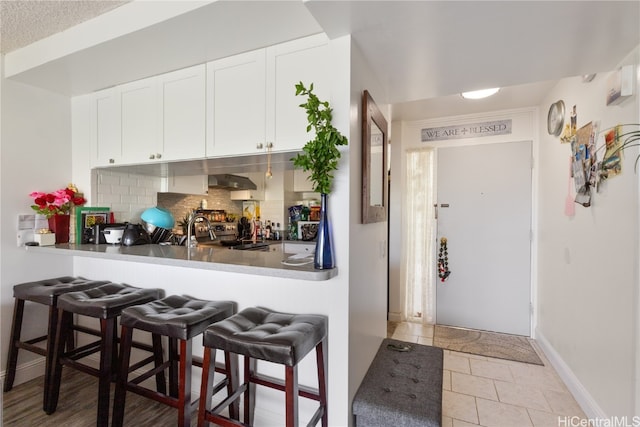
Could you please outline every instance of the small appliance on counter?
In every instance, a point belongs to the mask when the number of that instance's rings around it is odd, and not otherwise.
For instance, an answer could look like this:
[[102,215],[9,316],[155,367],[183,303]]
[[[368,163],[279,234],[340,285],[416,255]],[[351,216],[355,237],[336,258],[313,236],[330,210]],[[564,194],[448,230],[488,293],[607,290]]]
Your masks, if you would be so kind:
[[251,240],[251,224],[249,221],[249,219],[244,216],[240,218],[240,223],[239,223],[237,228],[238,232],[238,240],[242,241],[245,240]]
[[142,224],[134,224],[128,223],[125,227],[122,236],[121,244],[124,246],[130,246],[147,244],[151,243],[150,238],[148,233],[145,229]]
[[[223,246],[227,246],[236,241],[237,237],[238,227],[236,223],[228,222],[217,222],[211,221],[210,223],[217,239]],[[207,225],[204,221],[195,223],[195,230],[194,234],[198,240],[204,239],[206,240],[210,240],[209,230]]]
[[103,232],[104,238],[107,244],[120,244],[123,236],[125,227],[121,226],[119,227],[106,227]]
[[83,243],[106,244],[107,242],[105,234],[105,230],[108,228],[117,229],[119,228],[123,230],[127,223],[102,223],[96,224],[90,228],[85,228],[84,230]]

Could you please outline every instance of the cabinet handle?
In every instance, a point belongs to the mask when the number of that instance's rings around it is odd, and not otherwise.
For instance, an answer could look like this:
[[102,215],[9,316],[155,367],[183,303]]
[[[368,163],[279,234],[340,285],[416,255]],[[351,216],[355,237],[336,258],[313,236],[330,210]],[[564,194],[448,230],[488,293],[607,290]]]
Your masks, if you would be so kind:
[[109,165],[110,164],[114,164],[115,163],[115,159],[111,158],[108,160]]
[[257,149],[261,149],[263,148],[263,144],[262,143],[258,143],[256,147]]
[[150,154],[149,157],[150,160],[155,159],[155,155],[154,154]]
[[273,143],[271,142],[267,142],[266,144],[266,148],[270,149],[273,148]]
[[162,158],[162,154],[161,153],[157,153],[156,156],[157,159],[161,159]]

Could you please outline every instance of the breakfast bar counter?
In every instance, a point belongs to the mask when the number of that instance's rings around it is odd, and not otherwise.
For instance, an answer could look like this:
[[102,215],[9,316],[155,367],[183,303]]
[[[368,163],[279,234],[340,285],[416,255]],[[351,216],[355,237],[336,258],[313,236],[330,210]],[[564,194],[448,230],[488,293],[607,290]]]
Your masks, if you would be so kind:
[[54,246],[30,246],[27,250],[31,252],[105,259],[137,262],[142,263],[239,273],[313,281],[328,280],[337,275],[337,269],[323,270],[316,270],[313,266],[313,254],[292,254],[284,253],[282,244],[269,245],[269,251],[246,251],[234,250],[222,247],[201,246],[194,248],[188,248],[184,246],[161,245],[153,244],[133,246],[126,246],[102,244],[98,245],[90,244],[79,245],[71,244],[58,244]]

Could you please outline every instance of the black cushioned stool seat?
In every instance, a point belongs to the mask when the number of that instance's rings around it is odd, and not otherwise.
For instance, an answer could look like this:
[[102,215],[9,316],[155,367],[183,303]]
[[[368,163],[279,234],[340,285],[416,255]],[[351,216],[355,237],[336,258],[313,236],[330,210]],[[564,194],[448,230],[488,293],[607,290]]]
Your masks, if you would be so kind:
[[[125,399],[127,390],[163,403],[178,408],[178,425],[187,427],[191,425],[191,364],[203,365],[192,358],[192,338],[201,334],[210,324],[224,319],[234,314],[236,310],[235,303],[227,301],[206,301],[187,296],[172,295],[163,299],[123,309],[120,320],[122,331],[121,336],[120,371],[116,387],[114,403],[113,426],[124,426]],[[169,338],[169,361],[149,372],[153,374],[156,370],[169,368],[170,376],[170,395],[160,395],[138,384],[143,380],[150,376],[148,372],[134,379],[128,380],[128,374],[131,369],[129,364],[132,336],[134,328]],[[237,386],[238,365],[236,355],[232,358],[226,352],[225,368],[218,368],[227,377],[217,388],[221,389],[226,385],[229,396]],[[229,409],[232,416],[238,419],[239,405],[235,404]],[[180,347],[177,351],[178,340]]]
[[[13,287],[13,292],[15,300],[5,381],[3,387],[5,392],[10,391],[14,383],[19,349],[25,350],[45,356],[45,391],[49,386],[53,356],[53,350],[58,311],[57,306],[58,297],[68,292],[84,290],[109,283],[109,281],[98,281],[90,280],[79,277],[65,276],[61,277],[18,284]],[[25,301],[37,303],[49,306],[47,334],[25,341],[21,341],[21,333]],[[68,346],[73,347],[73,335],[69,334]],[[43,393],[43,409],[47,404],[47,393]],[[46,340],[46,348],[35,345]]]
[[[58,324],[55,345],[55,354],[51,387],[44,391],[49,394],[48,399],[48,407],[44,409],[49,415],[56,410],[60,386],[62,365],[69,366],[98,377],[99,381],[97,419],[97,426],[108,426],[110,385],[111,380],[117,372],[116,366],[112,366],[112,362],[117,361],[117,338],[116,329],[117,319],[123,309],[129,306],[146,303],[164,296],[164,291],[160,289],[142,289],[123,284],[111,283],[82,291],[66,293],[58,299]],[[100,319],[101,336],[99,340],[66,353],[61,338],[65,336],[70,326],[73,314],[77,314]],[[77,360],[99,351],[100,353],[100,365],[98,370]],[[153,347],[139,346],[153,352],[156,360],[163,358],[160,340],[156,340]],[[158,388],[164,391],[164,378],[159,375],[156,379]]]
[[[236,399],[244,394],[244,424],[236,423],[220,415],[220,410],[227,402],[223,402],[214,409],[207,405],[211,399],[200,400],[198,426],[203,427],[208,420],[224,426],[241,425],[253,425],[253,420],[255,405],[255,388],[256,384],[284,391],[286,395],[286,427],[298,427],[298,396],[319,401],[319,407],[309,423],[314,426],[321,418],[323,427],[328,427],[327,404],[327,363],[326,359],[327,325],[327,318],[321,315],[280,313],[259,307],[246,309],[229,318],[211,325],[203,334],[204,354],[201,393],[204,397],[211,387],[213,374],[210,368],[212,350],[215,361],[215,350],[221,350],[244,355],[244,374],[243,383],[229,399]],[[300,387],[297,382],[297,364],[315,347],[319,386],[317,390]],[[257,374],[256,369],[256,359],[285,365],[285,382]]]

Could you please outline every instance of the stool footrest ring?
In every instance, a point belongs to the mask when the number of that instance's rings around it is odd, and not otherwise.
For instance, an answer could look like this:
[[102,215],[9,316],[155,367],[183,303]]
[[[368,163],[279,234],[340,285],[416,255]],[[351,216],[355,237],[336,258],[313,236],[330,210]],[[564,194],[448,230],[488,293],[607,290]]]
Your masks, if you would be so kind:
[[[263,375],[258,375],[254,373],[251,376],[251,382],[256,384],[265,386],[276,389],[281,391],[285,391],[285,385],[283,380],[277,379],[269,376]],[[302,385],[298,385],[298,396],[318,401],[320,401],[320,397],[319,392],[317,389],[309,387]]]
[[[34,344],[44,340],[36,339],[23,342],[16,342],[15,345],[18,348],[27,350],[31,352],[45,356],[47,355],[47,350],[42,347],[34,345]],[[45,341],[47,337],[45,335],[44,339]]]

